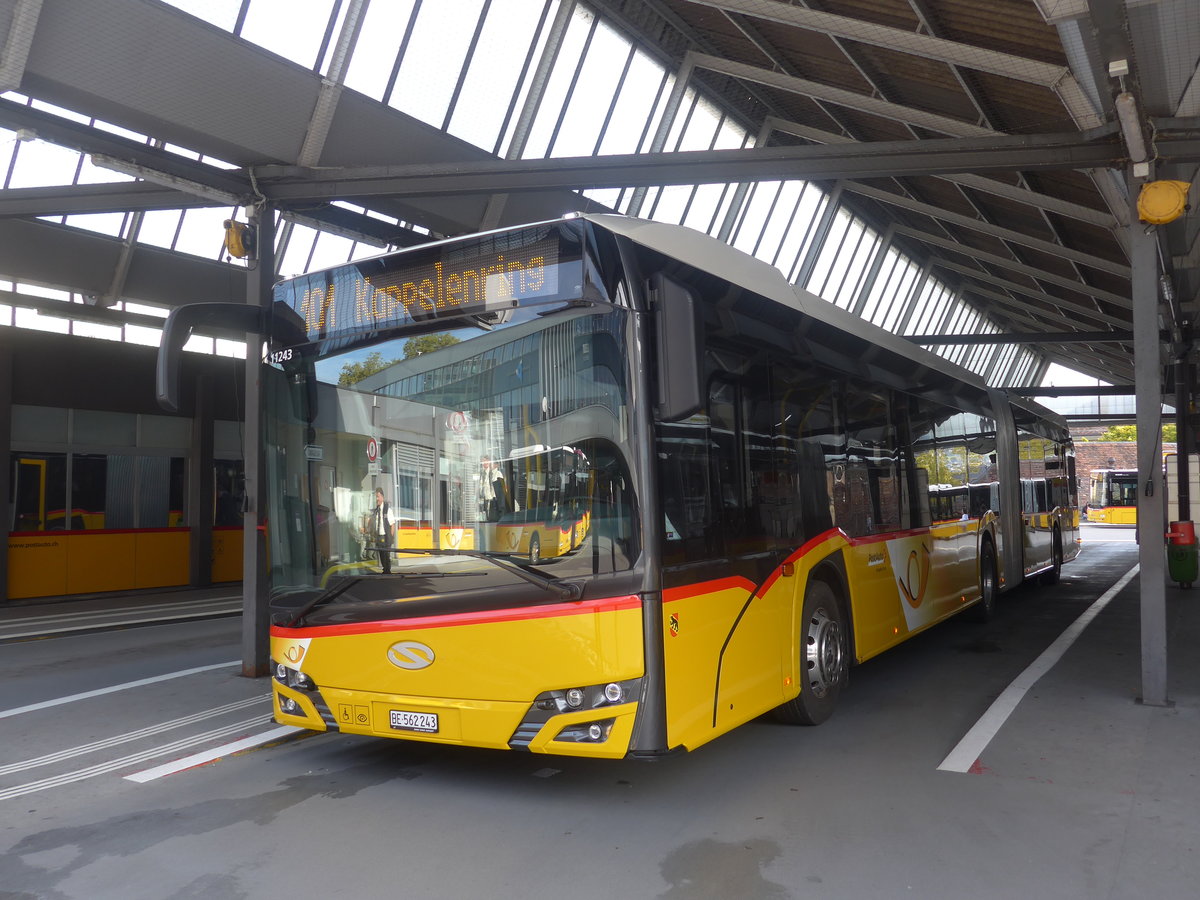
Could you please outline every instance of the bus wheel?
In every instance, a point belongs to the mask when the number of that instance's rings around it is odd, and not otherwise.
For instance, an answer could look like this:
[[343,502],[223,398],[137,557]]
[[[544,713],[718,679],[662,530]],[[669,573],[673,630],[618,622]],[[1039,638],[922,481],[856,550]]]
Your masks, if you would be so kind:
[[540,539],[538,534],[534,533],[530,538],[529,547],[528,560],[530,564],[538,564],[540,561]]
[[1040,577],[1041,583],[1048,586],[1057,584],[1060,578],[1063,561],[1062,539],[1060,530],[1055,527],[1053,539],[1053,546],[1052,567],[1048,570],[1042,573]]
[[813,580],[807,587],[803,609],[800,633],[800,691],[798,696],[782,704],[776,711],[778,719],[788,724],[817,725],[829,718],[835,707],[840,691],[848,676],[847,634],[841,607],[832,589],[825,581]]
[[979,573],[981,600],[968,609],[968,617],[974,621],[981,622],[989,621],[996,613],[998,592],[998,571],[994,546],[989,538],[984,540],[981,547],[979,566]]

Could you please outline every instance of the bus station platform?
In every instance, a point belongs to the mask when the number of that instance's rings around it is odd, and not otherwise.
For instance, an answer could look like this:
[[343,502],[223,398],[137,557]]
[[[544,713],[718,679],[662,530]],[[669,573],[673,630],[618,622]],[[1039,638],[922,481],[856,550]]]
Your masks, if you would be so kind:
[[[414,897],[495,896],[494,881],[530,897],[576,896],[833,898],[954,897],[995,900],[1026,896],[1076,900],[1195,897],[1200,873],[1200,590],[1166,586],[1168,702],[1142,704],[1138,549],[1127,526],[1086,527],[1082,556],[1064,567],[1059,585],[1021,587],[1002,596],[996,617],[985,623],[951,620],[856,668],[834,718],[818,728],[792,728],[763,717],[690,752],[652,764],[536,756],[336,735],[293,735],[248,748],[232,740],[272,734],[266,680],[238,677],[236,623],[200,619],[239,614],[239,585],[12,605],[0,609],[0,680],[10,696],[1,704],[0,789],[40,814],[21,817],[0,840],[0,896],[84,898],[143,896],[259,896],[312,893],[305,822],[333,820],[344,835],[341,863],[319,887],[374,895],[371,862],[386,852],[409,874]],[[420,847],[401,846],[374,823],[406,805],[425,811]],[[607,847],[598,854],[563,853],[563,865],[547,865],[544,847]],[[57,757],[93,743],[99,748],[78,763]],[[194,872],[172,867],[188,854],[204,861]],[[228,884],[204,881],[213,870],[238,873]],[[465,849],[489,865],[457,866]],[[260,827],[291,805],[298,813]]]

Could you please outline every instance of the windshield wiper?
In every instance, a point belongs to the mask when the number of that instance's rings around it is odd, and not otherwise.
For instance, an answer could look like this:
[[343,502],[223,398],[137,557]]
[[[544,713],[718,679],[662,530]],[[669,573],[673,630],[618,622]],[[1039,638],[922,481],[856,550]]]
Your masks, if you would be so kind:
[[[354,576],[346,579],[318,594],[306,603],[285,623],[283,627],[288,627],[296,625],[310,612],[318,606],[329,602],[338,597],[352,586],[363,580],[365,576]],[[449,577],[460,577],[471,573],[417,572],[392,572],[382,574],[391,578],[402,579],[412,577],[428,578]],[[372,575],[372,579],[379,577]]]
[[491,551],[452,549],[422,549],[400,549],[397,553],[420,553],[434,555],[460,555],[489,561],[530,583],[554,593],[566,600],[579,600],[582,594],[582,586],[576,582],[563,582],[559,578],[547,575],[519,562],[510,555],[497,553]]
[[328,602],[341,594],[355,584],[362,580],[362,576],[347,578],[341,582],[319,593],[302,606],[288,621],[284,623],[284,627],[296,626],[306,615],[319,605]]

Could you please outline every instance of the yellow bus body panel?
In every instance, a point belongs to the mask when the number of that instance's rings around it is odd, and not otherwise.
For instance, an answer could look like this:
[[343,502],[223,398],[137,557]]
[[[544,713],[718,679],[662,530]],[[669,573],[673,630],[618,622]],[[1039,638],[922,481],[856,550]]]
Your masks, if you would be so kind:
[[860,540],[847,546],[846,556],[855,643],[855,659],[862,662],[900,643],[910,636],[943,620],[980,598],[978,571],[979,519],[934,524],[929,530],[878,541]]
[[787,699],[787,690],[795,681],[795,671],[787,671],[788,659],[795,647],[790,625],[796,616],[796,587],[803,579],[794,577],[771,578],[757,595],[751,582],[737,577],[666,591],[663,608],[664,654],[668,744],[692,749],[775,707]]
[[[309,675],[342,732],[505,749],[539,693],[638,678],[644,671],[641,612],[638,605],[573,612],[571,604],[557,604],[542,615],[538,607],[487,614],[367,623],[360,626],[322,628],[274,629],[271,640],[271,660]],[[553,716],[529,746],[541,752],[620,757],[628,750],[636,703]],[[553,741],[565,724],[616,717],[617,723],[603,745]],[[278,722],[326,731],[311,695],[273,682],[276,694],[299,700],[304,716],[282,714],[277,696],[275,710]],[[389,660],[389,649],[403,641],[416,641],[433,651],[433,663],[422,669],[402,669]],[[391,729],[389,711],[437,712],[440,730],[435,735]]]

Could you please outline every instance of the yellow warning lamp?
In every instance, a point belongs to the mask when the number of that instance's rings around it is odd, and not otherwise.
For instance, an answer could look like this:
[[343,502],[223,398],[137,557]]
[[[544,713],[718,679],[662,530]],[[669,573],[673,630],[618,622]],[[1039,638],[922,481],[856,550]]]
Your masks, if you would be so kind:
[[254,254],[256,233],[253,226],[233,220],[225,220],[223,224],[225,231],[224,248],[232,256],[239,258],[245,258]]
[[1167,180],[1156,180],[1144,184],[1140,191],[1137,205],[1140,221],[1157,225],[1170,223],[1180,217],[1188,209],[1187,198],[1190,182]]

